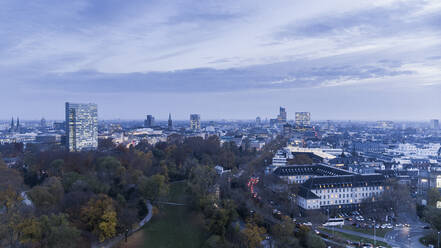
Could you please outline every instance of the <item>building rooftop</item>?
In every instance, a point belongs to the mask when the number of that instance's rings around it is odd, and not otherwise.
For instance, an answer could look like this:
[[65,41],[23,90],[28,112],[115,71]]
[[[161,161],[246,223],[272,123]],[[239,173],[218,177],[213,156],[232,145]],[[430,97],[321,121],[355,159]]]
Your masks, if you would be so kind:
[[320,164],[314,164],[312,165],[304,165],[286,166],[277,168],[274,172],[275,175],[280,176],[306,175],[323,176],[331,176],[346,175],[350,175],[354,174],[348,171]]

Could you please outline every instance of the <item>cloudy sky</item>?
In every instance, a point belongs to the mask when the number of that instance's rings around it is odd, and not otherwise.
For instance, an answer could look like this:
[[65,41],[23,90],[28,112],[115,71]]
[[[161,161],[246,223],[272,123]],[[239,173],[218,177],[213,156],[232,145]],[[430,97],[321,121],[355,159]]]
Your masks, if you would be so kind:
[[100,119],[143,119],[145,114],[153,114],[158,119],[165,119],[170,111],[176,119],[187,119],[190,113],[200,113],[203,119],[250,119],[258,116],[271,118],[276,115],[279,106],[286,106],[289,118],[293,118],[295,111],[311,111],[313,119],[392,120],[424,120],[441,117],[441,9],[441,1],[397,1],[391,0],[365,1],[343,0],[321,1],[310,0],[264,1],[243,1],[233,0],[211,1],[83,0],[68,1],[52,0],[1,0],[0,6],[0,118],[9,119],[12,115],[27,119],[62,119],[64,115],[64,101],[98,103]]

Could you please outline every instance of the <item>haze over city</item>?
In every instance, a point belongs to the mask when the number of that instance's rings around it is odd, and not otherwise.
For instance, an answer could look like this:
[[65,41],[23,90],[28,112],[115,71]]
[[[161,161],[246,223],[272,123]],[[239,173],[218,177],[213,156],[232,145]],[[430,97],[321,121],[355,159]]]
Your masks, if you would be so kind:
[[64,101],[98,103],[100,119],[143,119],[148,112],[165,121],[170,111],[175,119],[187,120],[190,113],[200,113],[203,119],[252,119],[256,117],[271,118],[280,106],[287,107],[288,119],[293,119],[294,111],[310,111],[316,120],[339,119],[366,120],[427,120],[440,117],[441,69],[441,4],[437,1],[260,1],[169,1],[165,4],[161,1],[35,1],[2,0],[0,4],[0,76],[0,104],[6,106],[0,113],[0,119],[10,119],[12,115],[27,119],[64,119]]

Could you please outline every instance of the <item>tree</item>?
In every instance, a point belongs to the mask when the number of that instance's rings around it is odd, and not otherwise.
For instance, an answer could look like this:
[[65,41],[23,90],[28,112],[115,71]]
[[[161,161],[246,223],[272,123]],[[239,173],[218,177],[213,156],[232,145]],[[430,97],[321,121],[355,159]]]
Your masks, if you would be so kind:
[[[384,191],[376,201],[378,207],[375,209],[381,209],[388,210],[393,209],[396,213],[402,211],[408,211],[415,208],[414,202],[411,196],[409,186],[401,184],[394,180],[390,180],[392,181],[387,182],[384,187]],[[372,210],[371,205],[365,203],[366,207],[366,211]],[[368,201],[372,202],[372,198]]]
[[26,244],[35,245],[39,243],[42,237],[42,230],[43,230],[41,225],[37,218],[33,217],[31,218],[27,218],[23,219],[23,221],[16,226],[17,231],[21,234],[19,235],[20,239],[20,242]]
[[166,177],[162,175],[157,174],[152,176],[141,181],[140,188],[141,194],[147,199],[154,201],[158,199],[160,197],[164,196],[168,193],[169,189],[169,185],[166,182]]
[[198,197],[203,197],[207,196],[210,192],[211,187],[215,184],[216,173],[213,168],[211,168],[207,166],[198,165],[193,168],[190,175],[190,181],[189,185],[193,193]]
[[246,247],[254,248],[255,247],[259,247],[264,239],[263,235],[267,232],[266,231],[265,228],[259,226],[253,223],[247,223],[246,228],[242,230],[242,233],[244,237],[244,242]]
[[435,206],[436,208],[437,201],[440,201],[441,199],[441,195],[437,188],[432,188],[427,192],[427,196],[428,202],[427,202],[429,206]]
[[52,161],[50,165],[49,166],[49,172],[51,176],[56,176],[61,177],[63,173],[64,162],[65,161],[61,159],[57,159],[53,161]]
[[50,211],[51,210],[56,206],[57,202],[57,201],[56,197],[49,192],[49,188],[44,186],[35,186],[27,193],[35,206],[40,210],[44,212]]
[[93,198],[82,208],[81,213],[81,218],[83,222],[87,227],[89,231],[98,236],[100,242],[102,242],[106,239],[114,237],[116,233],[117,219],[117,215],[113,203],[112,199],[105,195],[98,195],[97,197]]
[[274,224],[271,229],[271,232],[276,241],[277,241],[278,247],[296,247],[299,245],[299,241],[295,238],[293,237],[295,228],[295,225],[293,221],[289,218],[285,216],[283,218],[281,223]]
[[306,237],[306,247],[321,248],[325,248],[326,246],[326,245],[322,239],[316,235],[311,232],[309,232]]
[[424,212],[425,220],[433,226],[436,230],[440,231],[441,229],[441,209],[431,206],[428,206]]
[[40,225],[42,229],[41,247],[45,248],[46,247],[68,248],[79,247],[77,242],[80,238],[80,231],[71,224],[68,220],[66,215],[62,214],[57,215],[53,214],[48,216],[44,215],[40,217]]
[[17,190],[23,185],[23,179],[19,172],[15,169],[9,168],[4,163],[2,158],[0,156],[0,190],[4,190],[10,187]]
[[20,211],[22,204],[23,199],[19,193],[11,188],[7,188],[6,190],[0,190],[0,207],[1,211],[0,226],[0,246],[6,245],[4,246],[16,247],[17,244],[18,246],[20,230],[18,226],[25,217]]

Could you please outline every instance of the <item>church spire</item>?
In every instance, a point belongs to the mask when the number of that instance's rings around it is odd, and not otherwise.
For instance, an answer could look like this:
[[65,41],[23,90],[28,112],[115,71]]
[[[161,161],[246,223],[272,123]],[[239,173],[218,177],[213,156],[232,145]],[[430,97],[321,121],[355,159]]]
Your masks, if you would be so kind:
[[14,117],[12,116],[11,122],[10,131],[14,131],[15,127],[14,121]]
[[172,130],[173,128],[172,120],[171,117],[171,113],[169,113],[168,124],[168,130]]

